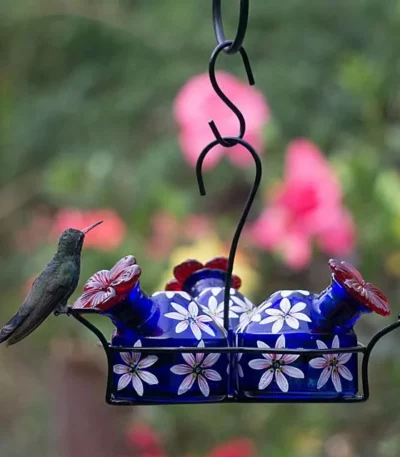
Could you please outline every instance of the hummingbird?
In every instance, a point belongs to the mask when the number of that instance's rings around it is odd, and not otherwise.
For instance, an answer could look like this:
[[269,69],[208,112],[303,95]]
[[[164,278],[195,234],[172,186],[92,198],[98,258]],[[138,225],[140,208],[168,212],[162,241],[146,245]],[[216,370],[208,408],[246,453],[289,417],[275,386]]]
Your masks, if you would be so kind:
[[80,258],[85,236],[92,229],[103,222],[99,221],[81,230],[69,228],[62,233],[59,239],[57,252],[34,282],[29,293],[18,311],[0,331],[0,343],[7,341],[7,346],[12,345],[22,340],[30,334],[53,312],[57,309],[61,311],[66,307],[68,300],[75,290],[78,284],[80,275]]

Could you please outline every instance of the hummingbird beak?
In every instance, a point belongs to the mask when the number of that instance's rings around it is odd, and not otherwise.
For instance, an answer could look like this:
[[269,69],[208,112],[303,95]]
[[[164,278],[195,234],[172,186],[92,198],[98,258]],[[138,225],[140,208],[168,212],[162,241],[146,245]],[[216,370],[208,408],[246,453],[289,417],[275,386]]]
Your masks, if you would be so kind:
[[80,231],[86,235],[89,231],[101,224],[104,221],[99,221],[87,227]]

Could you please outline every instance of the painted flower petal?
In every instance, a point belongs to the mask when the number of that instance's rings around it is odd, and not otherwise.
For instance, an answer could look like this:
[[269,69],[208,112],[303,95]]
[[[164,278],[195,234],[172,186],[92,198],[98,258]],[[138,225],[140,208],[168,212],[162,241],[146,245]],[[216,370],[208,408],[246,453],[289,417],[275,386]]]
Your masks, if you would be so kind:
[[189,311],[185,308],[177,303],[171,302],[171,306],[179,313],[186,317],[189,316]]
[[117,389],[119,391],[127,387],[129,384],[131,380],[132,376],[131,372],[130,374],[125,374],[122,376],[120,378],[118,382]]
[[325,358],[319,357],[311,360],[310,360],[309,364],[312,368],[317,369],[322,369],[326,367],[327,365],[327,361]]
[[141,369],[150,367],[151,366],[158,361],[158,357],[154,355],[150,355],[143,359],[138,363],[138,367]]
[[260,321],[260,325],[263,325],[271,323],[277,321],[279,319],[281,319],[281,316],[270,316]]
[[310,295],[310,291],[304,290],[296,290],[296,292],[301,294],[305,296],[309,296]]
[[214,381],[221,381],[222,379],[218,372],[216,370],[210,369],[208,369],[204,371],[204,376],[208,379]]
[[176,320],[184,321],[186,318],[187,320],[187,316],[181,314],[177,312],[170,312],[165,314],[165,317]]
[[211,328],[207,325],[200,321],[197,321],[197,326],[203,331],[212,336],[215,336],[215,333],[212,328]]
[[241,308],[242,312],[248,311],[249,310],[253,308],[253,304],[250,301],[246,302],[240,298],[232,294],[231,299],[235,304]]
[[275,316],[280,317],[284,315],[284,314],[281,310],[277,309],[268,309],[264,312],[267,314],[271,316]]
[[210,393],[209,385],[208,384],[205,378],[201,375],[199,375],[198,378],[198,383],[201,391],[205,397],[208,397]]
[[147,371],[143,371],[139,370],[138,372],[138,376],[145,382],[150,385],[155,385],[159,383],[159,382],[156,376],[153,374]]
[[119,293],[123,293],[128,291],[135,286],[137,282],[141,275],[141,268],[137,265],[133,265],[126,268],[110,283],[110,287],[114,288]]
[[213,313],[215,313],[218,307],[218,303],[216,298],[215,296],[211,296],[208,301],[208,305],[207,303],[209,310]]
[[328,349],[327,345],[322,341],[321,340],[317,340],[316,342],[319,349]]
[[108,272],[109,274],[110,281],[112,281],[118,278],[125,270],[131,266],[136,264],[136,260],[134,256],[130,255],[128,255],[118,261],[110,271]]
[[270,349],[270,346],[264,342],[262,341],[257,341],[257,346],[260,348]]
[[262,370],[267,369],[271,367],[271,363],[268,361],[264,359],[254,359],[249,362],[249,366],[254,369],[257,370]]
[[193,368],[191,366],[184,364],[180,364],[178,365],[172,366],[170,370],[175,374],[180,375],[188,374],[193,372]]
[[203,353],[196,353],[195,356],[196,361],[196,365],[202,364],[200,363],[203,361],[205,354]]
[[178,334],[183,332],[188,328],[189,324],[188,320],[183,320],[185,321],[180,322],[176,325],[175,332],[178,333]]
[[210,353],[212,354],[208,354],[203,363],[202,366],[206,368],[213,366],[219,359],[221,355],[222,354],[216,353]]
[[279,318],[273,325],[271,330],[272,332],[272,333],[276,334],[280,332],[282,328],[284,323],[284,319],[283,318]]
[[295,318],[290,315],[287,315],[285,319],[286,322],[290,327],[294,329],[298,329],[299,327],[299,321]]
[[236,364],[236,371],[239,377],[243,378],[244,377],[244,373],[241,365],[240,364]]
[[262,390],[269,386],[273,378],[274,372],[274,370],[270,369],[269,369],[262,375],[259,382],[258,387],[259,390]]
[[195,356],[191,353],[182,353],[182,356],[185,361],[190,367],[194,367],[196,364]]
[[285,336],[282,334],[277,340],[275,346],[275,348],[285,348]]
[[132,384],[134,389],[139,396],[143,396],[144,389],[143,384],[138,375],[136,373],[132,375]]
[[258,312],[262,313],[263,312],[268,308],[271,306],[272,306],[272,302],[268,300],[266,301],[265,301],[257,308]]
[[331,371],[327,366],[322,372],[319,378],[317,385],[317,389],[321,389],[328,381],[331,375]]
[[196,377],[194,374],[188,374],[190,375],[186,376],[180,385],[178,391],[178,395],[181,395],[187,392],[192,386],[195,381]]
[[201,335],[202,337],[201,331],[198,325],[194,322],[190,322],[190,327],[192,332],[197,340],[201,340]]
[[345,379],[349,381],[351,381],[353,380],[353,376],[349,369],[346,367],[342,365],[338,365],[337,367],[339,375],[341,376]]
[[286,364],[290,364],[297,360],[300,356],[299,355],[291,354],[283,354],[281,357],[281,361],[282,359],[285,363]]
[[295,292],[292,290],[282,290],[284,291],[280,291],[281,297],[286,298],[293,294]]
[[129,372],[130,372],[130,367],[126,366],[128,365],[116,364],[118,365],[114,365],[113,370],[114,373],[119,374],[125,374]]
[[213,318],[208,315],[201,315],[196,318],[196,322],[212,322],[213,320]]
[[290,314],[293,315],[293,313],[296,313],[301,311],[305,309],[306,308],[306,304],[303,302],[297,302],[291,309]]
[[340,347],[340,343],[338,335],[335,335],[335,336],[332,343],[332,348],[336,348],[335,349]]
[[280,303],[280,309],[286,314],[290,311],[291,305],[289,299],[285,298],[283,298]]
[[127,365],[131,365],[132,363],[132,357],[131,353],[123,352],[125,353],[120,353],[120,355],[122,359]]
[[338,357],[338,365],[343,365],[345,364],[351,359],[352,355],[351,353],[339,353],[337,359]]
[[335,389],[337,392],[341,392],[342,391],[342,387],[339,373],[337,371],[333,371],[332,374],[332,379]]
[[282,372],[278,370],[276,370],[275,374],[275,378],[278,386],[282,392],[286,392],[285,393],[289,391],[289,384],[286,378]]
[[210,290],[213,296],[214,295],[215,297],[218,296],[223,289],[224,288],[218,287],[212,287]]
[[107,289],[109,286],[111,281],[109,271],[107,270],[100,270],[90,277],[87,281],[84,287],[84,291],[95,290],[99,291],[100,290]]
[[290,377],[295,378],[302,379],[305,377],[303,372],[299,369],[295,367],[289,366],[282,366],[282,370],[284,374],[288,375]]
[[193,301],[191,302],[190,303],[188,309],[191,316],[195,318],[196,316],[197,318],[199,310],[198,307],[194,301]]
[[302,313],[291,313],[290,315],[296,319],[299,320],[308,322],[312,322],[311,320],[306,314]]

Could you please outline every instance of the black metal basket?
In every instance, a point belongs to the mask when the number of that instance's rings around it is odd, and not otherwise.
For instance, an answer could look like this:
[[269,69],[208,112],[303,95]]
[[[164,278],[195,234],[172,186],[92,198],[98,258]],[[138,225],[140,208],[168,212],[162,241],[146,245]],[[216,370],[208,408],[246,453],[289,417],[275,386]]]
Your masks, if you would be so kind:
[[[357,403],[367,401],[370,395],[368,372],[370,357],[375,346],[381,338],[400,327],[400,315],[397,321],[380,330],[370,341],[366,346],[360,343],[356,346],[345,348],[317,349],[296,349],[272,348],[268,349],[268,353],[291,354],[309,356],[318,356],[324,354],[341,353],[362,354],[361,367],[361,381],[362,393],[350,397],[326,398],[312,398],[286,399],[282,398],[270,399],[252,398],[236,399],[229,396],[216,403]],[[108,367],[107,382],[105,399],[108,404],[117,406],[142,405],[156,405],[165,403],[149,402],[122,401],[113,398],[112,386],[113,374],[113,354],[117,352],[164,353],[202,353],[206,354],[213,353],[229,354],[252,353],[265,353],[266,349],[251,347],[208,347],[204,348],[194,347],[130,347],[112,346],[100,330],[82,315],[87,314],[99,314],[98,309],[74,309],[69,307],[65,313],[73,317],[97,336],[106,354]],[[167,404],[180,404],[178,402]],[[180,403],[189,404],[185,401]]]

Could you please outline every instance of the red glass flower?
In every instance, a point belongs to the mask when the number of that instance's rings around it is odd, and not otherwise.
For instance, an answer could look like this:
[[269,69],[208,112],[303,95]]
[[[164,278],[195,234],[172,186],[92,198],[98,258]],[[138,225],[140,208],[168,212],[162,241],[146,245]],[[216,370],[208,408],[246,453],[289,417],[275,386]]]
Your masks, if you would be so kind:
[[74,308],[97,308],[103,312],[106,311],[125,299],[137,282],[141,274],[141,269],[136,263],[136,259],[132,256],[126,256],[119,261],[111,270],[101,270],[89,278],[84,287],[84,292],[73,305]]
[[[184,281],[192,274],[202,269],[212,269],[221,270],[226,272],[228,268],[228,259],[225,257],[215,257],[209,261],[204,264],[194,259],[189,259],[176,266],[173,271],[175,279],[168,282],[165,287],[165,290],[170,291],[182,291]],[[242,282],[240,278],[236,275],[232,275],[232,287],[238,290],[241,286]]]
[[388,316],[390,312],[388,299],[383,292],[373,285],[365,281],[359,271],[347,262],[330,259],[329,265],[336,281],[341,285],[349,292],[351,296],[371,310],[383,316]]

